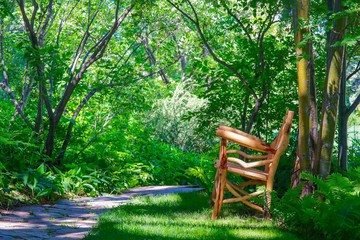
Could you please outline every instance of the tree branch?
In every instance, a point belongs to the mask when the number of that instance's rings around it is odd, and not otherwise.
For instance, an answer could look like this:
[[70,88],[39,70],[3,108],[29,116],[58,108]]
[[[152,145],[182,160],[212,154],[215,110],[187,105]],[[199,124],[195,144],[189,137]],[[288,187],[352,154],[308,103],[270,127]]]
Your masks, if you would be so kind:
[[[113,80],[112,78],[109,84],[93,88],[82,101],[78,106],[75,111],[72,117],[72,121],[69,122],[66,135],[59,154],[57,157],[57,163],[58,167],[61,163],[61,162],[65,155],[66,150],[70,142],[72,135],[72,130],[75,123],[77,117],[82,109],[85,105],[95,93],[106,87],[111,87],[122,86],[122,84],[115,84],[114,85]],[[136,45],[135,47],[128,56],[124,63],[125,65],[129,59],[136,51],[139,48],[140,44],[136,44],[135,40],[125,51],[119,58],[119,59],[115,65],[112,70],[101,82],[101,84],[104,84],[109,78],[112,73],[119,70],[117,67],[122,60],[123,60],[125,56],[134,45]]]
[[[56,44],[59,45],[59,41],[61,33],[65,24],[68,19],[72,14],[72,13],[80,1],[81,0],[78,0],[70,10],[66,16],[60,20],[59,28],[58,31],[56,39]],[[70,1],[68,1],[67,3],[68,5]]]
[[102,40],[101,40],[95,45],[97,46],[90,58],[87,60],[76,75],[66,87],[65,91],[59,103],[56,108],[55,113],[55,117],[54,121],[55,125],[57,125],[71,96],[74,90],[79,82],[82,78],[85,71],[96,61],[101,58],[111,38],[120,25],[124,20],[129,13],[130,13],[134,6],[133,4],[126,9],[120,17],[114,24]]
[[347,80],[351,79],[352,77],[360,71],[360,61],[359,61],[354,71],[347,76],[346,79]]
[[[27,60],[26,65],[23,80],[23,86],[20,103],[20,106],[22,110],[24,109],[27,101],[29,97],[31,90],[33,86],[34,78],[33,73],[30,73],[29,77],[27,75],[29,74],[29,64]],[[29,78],[29,82],[28,79],[28,77]]]
[[[76,54],[73,62],[70,69],[70,76],[71,74],[70,81],[71,81],[75,72],[76,68],[76,66],[83,52],[88,39],[90,37],[90,33],[89,31],[92,24],[100,10],[101,4],[99,6],[92,17],[90,19],[90,14],[89,12],[88,23],[86,29],[82,38],[76,51]],[[83,64],[85,60],[86,61],[88,55],[96,46],[97,45],[93,46],[85,56],[83,60]]]
[[43,94],[39,97],[44,99],[45,106],[49,115],[50,120],[53,116],[53,113],[51,104],[46,88],[45,88],[43,72],[44,74],[44,67],[40,60],[39,46],[39,42],[34,31],[34,20],[37,10],[38,6],[36,1],[34,0],[33,0],[34,8],[31,23],[30,23],[25,11],[24,1],[22,0],[18,0],[18,4],[22,15],[25,26],[26,29],[29,34],[29,38],[31,42],[32,46],[35,51],[37,51],[37,55],[35,57],[39,58],[36,65],[37,70],[40,81],[39,81],[41,86],[40,86],[42,93]]
[[24,1],[22,0],[18,0],[18,4],[22,15],[26,30],[29,32],[29,37],[32,44],[32,47],[35,48],[38,46],[38,43],[36,35],[34,31],[34,21],[36,12],[36,8],[37,4],[35,0],[34,3],[34,9],[32,17],[31,22],[29,20],[26,14],[25,10]]
[[[126,65],[130,58],[137,50],[141,45],[137,43],[133,50],[128,56],[125,60],[123,64],[122,64],[120,68],[118,68],[118,66],[126,54],[136,42],[133,42],[129,48],[122,54],[120,58],[113,69],[112,69],[111,73],[107,76],[103,83],[108,79],[111,74],[115,72],[115,68],[117,72],[118,71],[119,71]],[[110,84],[114,83],[113,82],[114,77],[112,77]]]
[[359,104],[360,102],[360,93],[357,97],[347,110],[346,113],[346,114],[348,118],[351,114],[356,108]]
[[78,115],[82,109],[92,96],[97,92],[99,88],[95,88],[91,90],[79,105],[76,109],[73,115],[71,120],[68,125],[67,132],[59,154],[57,158],[57,162],[56,165],[59,166],[64,156],[69,143],[72,135],[72,131],[73,127],[75,124],[76,119]]
[[34,24],[36,16],[39,6],[37,2],[35,1],[37,0],[32,0],[32,1],[34,8],[32,14],[30,23],[33,29],[34,29]]
[[172,37],[173,35],[173,40],[174,40],[177,46],[181,61],[180,60],[181,64],[181,80],[183,83],[186,79],[186,70],[185,72],[186,66],[186,60],[185,55],[182,48],[182,44],[178,41],[177,40],[176,36],[173,32]]
[[203,33],[202,29],[201,29],[200,25],[196,11],[190,1],[188,0],[187,1],[191,8],[194,14],[195,18],[195,20],[192,18],[176,5],[172,2],[169,0],[166,1],[168,2],[179,11],[187,18],[192,22],[194,23],[202,41],[208,50],[213,59],[217,62],[222,65],[235,74],[235,75],[242,83],[244,85],[248,88],[252,96],[254,97],[255,101],[258,101],[258,97],[254,90],[241,74],[231,65],[227,63],[218,57],[212,49],[209,44]]
[[47,12],[45,20],[43,26],[41,28],[39,35],[39,46],[42,47],[45,34],[47,27],[48,24],[53,15],[52,16],[52,12],[53,0],[50,0],[48,5],[47,8]]
[[233,17],[234,19],[245,33],[247,37],[249,40],[249,41],[253,42],[253,38],[252,40],[251,36],[248,31],[244,25],[236,15],[232,12],[231,11],[229,7],[227,6],[226,1],[221,0],[223,1],[221,1],[222,4],[225,8],[229,15]]
[[151,77],[157,73],[161,73],[163,71],[167,68],[173,65],[178,62],[181,58],[181,56],[178,56],[178,57],[174,59],[174,61],[170,63],[163,67],[161,67],[157,70],[147,75],[143,76],[143,78]]

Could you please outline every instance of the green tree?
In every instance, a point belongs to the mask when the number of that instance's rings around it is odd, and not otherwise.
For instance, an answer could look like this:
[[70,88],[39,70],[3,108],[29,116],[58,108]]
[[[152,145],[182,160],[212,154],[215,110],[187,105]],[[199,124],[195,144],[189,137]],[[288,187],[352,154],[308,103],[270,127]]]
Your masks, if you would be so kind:
[[[106,82],[107,78],[97,80],[92,83],[98,87],[93,87],[82,99],[76,107],[76,102],[80,97],[75,93],[75,89],[90,88],[83,83],[87,73],[91,73],[91,68],[98,60],[102,59],[113,36],[120,37],[119,28],[135,6],[135,2],[119,2],[99,1],[86,3],[78,1],[57,2],[52,0],[27,2],[19,0],[11,6],[12,11],[10,16],[1,21],[0,47],[3,72],[1,86],[8,94],[14,105],[16,112],[22,119],[38,140],[41,146],[42,140],[44,145],[42,152],[49,159],[53,158],[54,150],[62,141],[62,150],[58,152],[59,156],[53,164],[59,165],[71,135],[72,127],[84,106],[95,93],[102,88],[113,84],[113,82]],[[67,121],[68,125],[67,135],[63,134],[63,126]],[[15,57],[10,56],[15,53]]]
[[[283,30],[280,21],[280,14],[283,8],[279,1],[222,1],[218,2],[172,1],[168,0],[170,4],[182,14],[185,24],[198,34],[199,39],[202,50],[202,55],[197,57],[197,66],[201,70],[196,77],[201,78],[205,96],[210,103],[197,114],[203,115],[204,123],[200,126],[206,128],[220,122],[230,124],[247,132],[251,131],[254,125],[258,126],[256,130],[259,134],[261,129],[274,119],[281,119],[282,112],[276,110],[284,109],[284,101],[275,107],[281,108],[259,116],[260,109],[265,108],[270,109],[272,96],[281,91],[282,87],[289,83],[284,75],[291,75],[286,66],[286,61],[280,61],[285,59],[290,61],[291,57],[288,54],[287,32]],[[286,91],[282,93],[291,95],[292,91]],[[291,102],[285,101],[286,105],[292,106]]]

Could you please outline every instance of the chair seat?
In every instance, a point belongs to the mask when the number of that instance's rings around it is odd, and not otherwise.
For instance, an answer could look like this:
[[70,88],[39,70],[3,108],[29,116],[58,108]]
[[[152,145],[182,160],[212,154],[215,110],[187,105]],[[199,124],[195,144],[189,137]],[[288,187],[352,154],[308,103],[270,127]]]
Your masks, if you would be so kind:
[[[255,180],[266,181],[268,177],[268,173],[265,172],[257,169],[251,168],[244,168],[238,164],[233,163],[231,162],[227,162],[227,171],[233,173],[238,174],[247,178],[253,179]],[[215,167],[218,168],[219,168],[219,160],[217,160],[216,163]]]

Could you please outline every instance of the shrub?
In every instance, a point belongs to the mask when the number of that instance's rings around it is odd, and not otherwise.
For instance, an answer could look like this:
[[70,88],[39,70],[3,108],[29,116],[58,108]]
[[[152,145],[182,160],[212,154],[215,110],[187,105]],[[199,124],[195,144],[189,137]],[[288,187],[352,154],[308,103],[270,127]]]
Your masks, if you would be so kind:
[[315,184],[318,188],[313,195],[308,195],[301,199],[299,197],[301,190],[301,185],[294,189],[289,190],[280,201],[274,201],[274,215],[282,225],[290,230],[298,232],[301,235],[308,239],[360,239],[360,172],[360,168],[356,168],[345,176],[335,173],[331,175],[325,180],[313,176],[308,174],[303,174],[303,178]]
[[28,203],[33,204],[41,202],[52,202],[58,199],[64,192],[61,186],[57,181],[57,176],[43,164],[34,169],[28,168],[24,170],[20,173],[6,169],[4,165],[0,163],[0,197],[1,195],[0,207],[5,207],[5,208],[24,203]]
[[188,80],[177,85],[170,98],[159,99],[153,107],[153,111],[148,115],[150,116],[148,123],[154,130],[155,135],[164,142],[185,151],[192,151],[203,152],[209,149],[209,140],[200,137],[196,132],[196,130],[199,126],[198,119],[194,116],[189,117],[189,113],[199,110],[202,107],[206,105],[206,100],[198,98],[190,92],[190,86],[191,84]]

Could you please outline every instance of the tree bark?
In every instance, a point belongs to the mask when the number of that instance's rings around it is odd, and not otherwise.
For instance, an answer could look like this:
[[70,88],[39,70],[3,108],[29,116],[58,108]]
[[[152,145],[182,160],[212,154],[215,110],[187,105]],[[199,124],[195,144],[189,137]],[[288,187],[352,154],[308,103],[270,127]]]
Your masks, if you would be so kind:
[[[294,18],[295,34],[295,40],[297,63],[298,92],[299,102],[299,131],[297,151],[299,164],[294,164],[294,166],[299,166],[301,172],[306,171],[311,172],[311,167],[310,122],[309,114],[311,113],[310,96],[310,86],[314,80],[312,68],[313,68],[313,64],[311,56],[312,54],[311,50],[312,50],[311,42],[308,40],[303,48],[300,44],[308,33],[309,35],[309,29],[300,25],[299,19],[301,19],[305,22],[308,22],[309,16],[309,10],[310,4],[309,0],[297,0],[296,9]],[[294,172],[298,172],[298,170],[294,168]]]
[[[346,100],[346,57],[344,54],[343,59],[344,57],[343,64],[343,69],[341,77],[340,88],[339,107],[338,140],[338,150],[339,166],[345,171],[349,170],[348,169],[347,162],[347,151],[348,147],[347,142],[347,126],[348,120]],[[344,53],[346,54],[346,50]]]
[[[348,171],[348,156],[347,152],[348,148],[348,139],[347,135],[348,125],[348,120],[353,111],[355,110],[360,101],[360,95],[358,95],[354,102],[347,108],[346,101],[346,81],[356,74],[360,69],[360,61],[355,70],[348,76],[346,76],[346,56],[344,56],[343,64],[343,69],[341,79],[340,89],[339,110],[339,115],[338,138],[338,151],[339,165],[343,171]],[[346,50],[345,53],[346,55]]]
[[[327,62],[326,85],[322,110],[323,115],[321,120],[320,131],[317,148],[316,150],[318,162],[314,167],[314,172],[319,172],[319,174],[322,178],[326,178],[330,174],[331,168],[331,162],[336,126],[339,102],[340,88],[340,83],[343,69],[345,51],[345,47],[341,46],[332,46],[337,42],[342,40],[345,33],[346,21],[346,17],[342,17],[333,21],[333,28],[329,35],[327,42]],[[328,0],[328,6],[329,10],[335,13],[342,10],[341,0]]]

